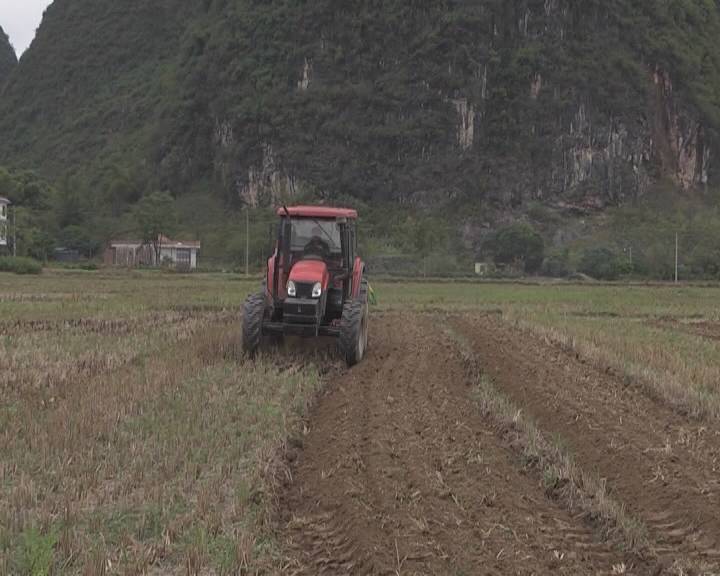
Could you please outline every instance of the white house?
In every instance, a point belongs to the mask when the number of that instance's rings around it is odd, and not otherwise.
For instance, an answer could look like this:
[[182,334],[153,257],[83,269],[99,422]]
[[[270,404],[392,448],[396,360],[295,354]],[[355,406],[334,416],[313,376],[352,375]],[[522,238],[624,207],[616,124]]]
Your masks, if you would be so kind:
[[182,270],[193,270],[197,268],[198,262],[198,256],[202,243],[193,241],[182,241],[172,240],[162,235],[158,241],[160,256],[158,263],[155,245],[136,240],[119,240],[111,241],[105,253],[105,264],[112,266],[135,267],[142,266],[155,267],[161,265],[171,265]]
[[10,205],[10,201],[6,198],[0,196],[0,246],[8,246],[8,206]]

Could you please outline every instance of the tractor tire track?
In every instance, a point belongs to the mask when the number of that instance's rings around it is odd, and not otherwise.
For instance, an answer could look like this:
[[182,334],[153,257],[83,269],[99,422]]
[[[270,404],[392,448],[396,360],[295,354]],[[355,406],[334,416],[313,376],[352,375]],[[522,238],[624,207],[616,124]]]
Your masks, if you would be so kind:
[[[281,534],[288,557],[286,574],[610,574],[628,559],[598,539],[592,528],[547,497],[538,478],[528,473],[499,430],[483,418],[470,396],[472,387],[456,350],[438,334],[436,318],[418,315],[386,315],[372,321],[372,342],[367,359],[352,371],[339,371],[314,411],[303,448],[293,467],[293,481],[282,498]],[[643,567],[626,573],[643,574],[649,571]]]
[[499,389],[536,422],[543,431],[561,438],[582,468],[606,480],[609,492],[615,500],[624,503],[629,513],[648,526],[655,553],[668,565],[685,560],[704,567],[711,573],[720,573],[720,430],[715,423],[693,421],[676,413],[672,409],[649,397],[639,388],[626,384],[611,374],[597,369],[577,356],[497,318],[485,317],[471,319],[455,317],[451,322],[454,328],[467,339],[485,372]]

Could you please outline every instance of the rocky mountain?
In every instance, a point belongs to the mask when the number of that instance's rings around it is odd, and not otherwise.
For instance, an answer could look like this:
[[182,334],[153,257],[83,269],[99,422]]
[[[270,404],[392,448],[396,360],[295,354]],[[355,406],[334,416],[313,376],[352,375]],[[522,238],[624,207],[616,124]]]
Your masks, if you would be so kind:
[[649,193],[655,181],[669,179],[686,190],[706,187],[720,179],[720,46],[720,6],[715,0],[462,0],[359,2],[320,0],[203,0],[197,3],[180,0],[56,0],[47,11],[36,40],[6,88],[0,104],[0,155],[15,166],[39,168],[45,176],[58,178],[70,171],[94,190],[126,190],[110,200],[131,203],[138,194],[116,184],[119,174],[148,188],[168,189],[177,195],[200,190],[231,203],[265,203],[274,197],[310,189],[323,196],[418,204],[451,201],[504,210],[538,202],[575,211],[595,210]]
[[7,35],[0,26],[0,89],[1,89],[17,65],[17,57]]

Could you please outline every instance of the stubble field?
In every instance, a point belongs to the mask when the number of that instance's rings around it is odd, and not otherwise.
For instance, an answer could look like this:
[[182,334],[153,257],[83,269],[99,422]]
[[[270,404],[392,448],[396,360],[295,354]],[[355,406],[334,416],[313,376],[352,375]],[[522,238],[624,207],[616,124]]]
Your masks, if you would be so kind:
[[631,574],[719,574],[720,558],[720,289],[711,287],[575,286],[563,284],[377,283],[368,358],[349,371],[334,356],[331,342],[289,342],[253,361],[243,358],[238,339],[241,302],[259,283],[232,276],[47,272],[39,278],[0,277],[0,574]]

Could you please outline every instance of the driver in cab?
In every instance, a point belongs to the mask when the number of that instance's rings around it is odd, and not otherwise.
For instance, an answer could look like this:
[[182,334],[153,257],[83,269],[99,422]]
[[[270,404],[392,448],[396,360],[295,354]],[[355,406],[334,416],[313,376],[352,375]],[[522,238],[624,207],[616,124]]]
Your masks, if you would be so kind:
[[330,250],[328,243],[322,238],[323,232],[319,226],[313,227],[311,238],[305,246],[303,252],[304,259],[316,259],[325,261],[329,258]]

